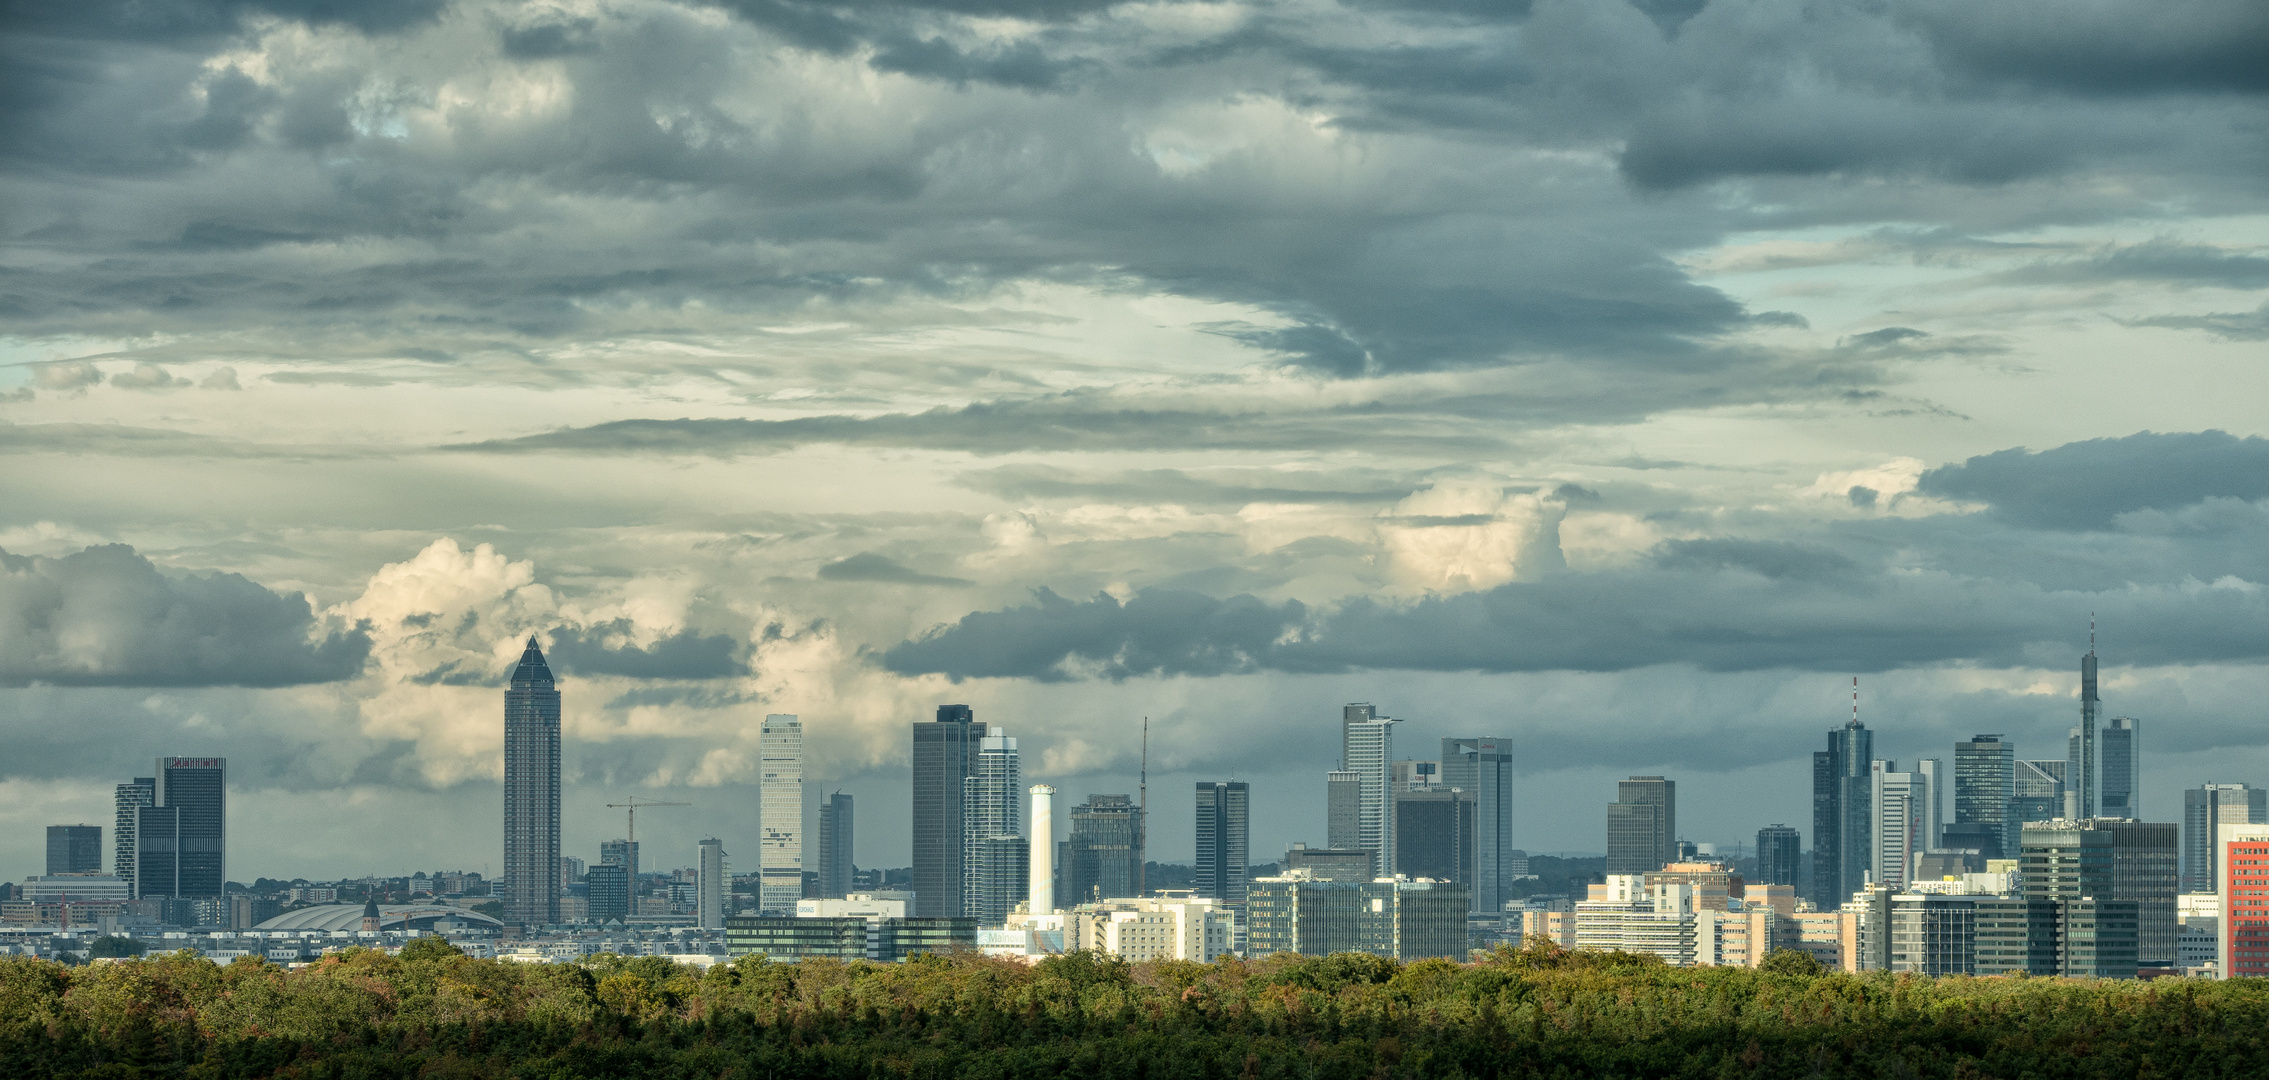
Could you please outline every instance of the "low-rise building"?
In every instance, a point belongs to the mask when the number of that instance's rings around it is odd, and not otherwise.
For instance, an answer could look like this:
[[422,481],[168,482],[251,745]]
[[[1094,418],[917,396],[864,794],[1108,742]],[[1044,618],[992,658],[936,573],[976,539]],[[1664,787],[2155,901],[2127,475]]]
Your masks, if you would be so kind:
[[1324,955],[1340,952],[1364,952],[1404,961],[1437,956],[1464,961],[1470,949],[1465,935],[1470,891],[1450,883],[1387,876],[1366,882],[1320,880],[1306,870],[1296,869],[1277,876],[1254,879],[1248,892],[1248,955],[1258,956],[1279,952]]
[[1065,944],[1069,949],[1101,951],[1131,962],[1176,959],[1210,962],[1230,952],[1235,938],[1237,912],[1208,897],[1170,896],[1111,900],[1079,905],[1063,915]]

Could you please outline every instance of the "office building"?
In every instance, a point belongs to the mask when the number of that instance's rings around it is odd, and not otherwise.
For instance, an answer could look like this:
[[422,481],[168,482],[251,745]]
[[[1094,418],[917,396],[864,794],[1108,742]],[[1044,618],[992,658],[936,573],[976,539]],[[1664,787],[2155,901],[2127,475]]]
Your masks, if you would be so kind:
[[854,832],[853,797],[841,792],[834,792],[819,807],[817,834],[817,893],[822,898],[840,898],[852,891],[855,868],[853,840]]
[[1183,959],[1207,964],[1229,953],[1234,946],[1237,912],[1211,898],[1168,895],[1159,897],[1110,899],[1078,905],[1065,913],[1065,948],[1096,951],[1133,963]]
[[2069,733],[2062,818],[2069,820],[2086,820],[2098,816],[2098,730],[2100,707],[2098,692],[2098,667],[2091,628],[2091,647],[2081,662],[2081,722]]
[[585,878],[588,919],[593,923],[628,922],[635,912],[632,905],[632,879],[629,867],[623,863],[602,862],[588,867]]
[[1810,898],[1823,911],[1840,906],[1865,880],[1873,853],[1871,791],[1872,733],[1858,719],[1857,682],[1854,678],[1853,716],[1843,727],[1829,731],[1826,750],[1813,755],[1813,876]]
[[102,869],[101,827],[92,825],[49,825],[46,830],[46,871],[47,875],[100,873]]
[[2098,818],[2086,824],[2090,828],[2112,833],[2112,900],[2136,902],[2137,963],[2148,968],[2172,968],[2177,958],[2179,875],[2178,830],[2176,824],[2142,822],[2129,819]]
[[1781,824],[1773,824],[1759,830],[1756,840],[1757,850],[1757,882],[1763,884],[1800,886],[1798,877],[1801,855],[1801,837],[1797,829]]
[[972,774],[964,779],[962,801],[965,828],[963,914],[977,920],[980,927],[999,927],[1014,906],[1028,897],[1029,848],[1021,832],[1021,802],[1024,792],[1017,741],[995,726],[979,743],[972,765]]
[[2024,823],[2059,819],[2064,813],[2064,779],[2068,762],[2063,759],[2047,760],[2019,760],[2015,762],[2011,806],[2011,831],[2018,834],[2020,839],[2010,841],[2004,845],[2004,853],[2013,857],[2021,845],[2021,830]]
[[1917,858],[1930,848],[1940,830],[1939,763],[1934,759],[1925,759],[1912,771],[1898,772],[1895,761],[1881,760],[1871,763],[1870,801],[1873,811],[1873,852],[1869,868],[1876,883],[1896,888],[1906,885],[1914,872]]
[[2223,824],[2216,835],[2215,858],[2221,873],[2217,880],[2219,978],[2269,977],[2269,823]]
[[[2053,902],[2055,974],[2130,979],[2136,975],[2143,908],[2160,906],[2162,886],[2167,927],[2166,948],[2171,960],[2174,870],[2172,826],[2156,826],[2157,832],[2119,828],[2133,823],[2106,820],[2028,823],[2021,836],[2023,899]],[[2120,873],[2119,855],[2147,861],[2141,872]],[[2122,885],[2141,895],[2120,895]],[[2145,851],[2163,845],[2163,853]]]
[[136,879],[138,866],[136,844],[140,808],[156,804],[156,777],[136,778],[129,783],[117,785],[114,791],[114,809],[112,873],[131,882]]
[[1391,790],[1396,792],[1429,789],[1441,782],[1441,762],[1406,759],[1392,763]]
[[1357,882],[1369,881],[1378,876],[1372,865],[1372,853],[1360,849],[1311,848],[1296,842],[1285,854],[1280,867],[1282,873],[1302,872],[1314,880]]
[[2140,763],[2139,721],[2131,717],[2113,717],[2106,721],[2100,732],[2100,817],[2141,819],[2139,783]]
[[2269,824],[2269,789],[2257,789],[2245,784],[2207,783],[2201,787],[2185,791],[2182,830],[2181,888],[2183,893],[2210,893],[2216,891],[2220,876],[2216,856],[2216,840],[2221,826],[2237,824]]
[[975,949],[977,942],[977,921],[972,918],[914,918],[876,920],[868,923],[867,958],[879,962],[891,963],[900,962],[922,955]]
[[759,914],[790,915],[803,893],[803,755],[802,730],[798,716],[791,714],[767,714],[760,730],[761,788],[760,798]]
[[543,925],[560,922],[557,881],[561,844],[561,699],[552,673],[533,635],[513,671],[505,699],[505,743],[503,898],[506,923]]
[[1375,864],[1382,874],[1395,865],[1393,803],[1391,798],[1393,750],[1392,739],[1394,719],[1378,715],[1373,705],[1353,702],[1343,707],[1343,770],[1358,775],[1357,836],[1355,846],[1375,852]]
[[824,958],[847,962],[868,958],[869,920],[856,917],[759,916],[730,916],[725,925],[727,954],[734,958],[754,955],[781,962],[792,962],[810,958]]
[[1415,879],[1422,878],[1451,882],[1471,889],[1474,875],[1474,857],[1476,802],[1471,793],[1448,787],[1399,791],[1394,794],[1396,831],[1394,850],[1398,861],[1392,872]]
[[1671,966],[1693,966],[1697,961],[1698,930],[1693,888],[1685,883],[1667,883],[1648,888],[1643,875],[1608,873],[1603,883],[1589,885],[1587,899],[1574,904],[1575,948],[1586,951],[1616,951],[1653,954]]
[[1198,896],[1212,898],[1232,908],[1242,908],[1247,901],[1249,866],[1249,784],[1243,781],[1200,782],[1195,787],[1195,860],[1193,885]]
[[1362,787],[1360,775],[1350,771],[1340,770],[1327,773],[1326,778],[1326,837],[1328,846],[1343,849],[1359,849],[1363,847],[1361,839],[1361,819]]
[[1339,952],[1363,952],[1403,961],[1432,957],[1466,960],[1469,898],[1462,887],[1447,883],[1388,878],[1365,882],[1320,881],[1297,872],[1258,878],[1251,883],[1248,904],[1247,954],[1255,957],[1284,951],[1317,957]]
[[185,899],[223,896],[225,889],[225,758],[160,758],[154,782],[155,805],[136,806],[133,887],[136,897]]
[[1995,856],[2016,850],[2020,838],[2011,813],[2015,792],[2015,769],[2014,746],[1998,734],[1978,734],[1968,741],[1955,743],[1954,824],[1988,826],[1995,834]]
[[819,917],[857,917],[872,921],[894,918],[906,918],[912,894],[899,892],[857,892],[838,899],[809,898],[798,901],[795,915],[800,918]]
[[1671,863],[1658,870],[1637,876],[1642,887],[1650,891],[1662,885],[1677,885],[1684,888],[1688,906],[1695,910],[1733,911],[1745,896],[1746,882],[1726,864],[1715,862],[1681,861]]
[[963,803],[964,781],[973,774],[979,744],[987,730],[974,722],[972,710],[966,705],[939,705],[934,722],[912,723],[912,864],[917,919],[961,917],[963,911],[967,834]]
[[601,864],[624,867],[627,878],[635,889],[641,873],[640,844],[625,838],[601,841],[599,860]]
[[1510,738],[1444,738],[1439,785],[1467,791],[1474,801],[1473,862],[1471,891],[1474,914],[1500,913],[1515,896],[1515,883],[1527,875],[1526,854],[1513,846],[1513,752]]
[[732,890],[721,839],[705,837],[697,846],[697,872],[695,904],[696,925],[703,929],[723,929],[728,914],[727,905]]
[[[1138,896],[1142,882],[1142,834],[1139,810],[1130,796],[1124,794],[1090,794],[1086,802],[1069,808],[1069,833],[1057,844],[1056,889],[1052,905],[1059,909],[1112,897]],[[1205,843],[1201,807],[1199,846]],[[1201,853],[1199,873],[1203,872],[1203,858]]]
[[1676,859],[1675,783],[1660,776],[1635,776],[1618,783],[1618,801],[1608,805],[1606,874],[1641,874],[1661,868]]

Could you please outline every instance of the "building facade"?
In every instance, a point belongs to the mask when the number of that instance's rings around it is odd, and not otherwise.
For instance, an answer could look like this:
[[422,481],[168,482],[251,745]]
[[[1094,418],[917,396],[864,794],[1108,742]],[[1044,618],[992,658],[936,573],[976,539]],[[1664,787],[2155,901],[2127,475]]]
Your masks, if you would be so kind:
[[1474,878],[1476,801],[1470,793],[1449,786],[1429,789],[1399,791],[1394,794],[1396,829],[1396,874],[1451,882],[1471,889]]
[[2015,769],[2014,746],[1998,734],[1978,734],[1968,741],[1955,743],[1954,788],[1955,824],[1988,826],[1996,838],[1996,856],[2017,850],[2020,839],[2011,811],[2015,792]]
[[1499,913],[1515,896],[1515,883],[1527,874],[1526,854],[1514,847],[1513,793],[1514,787],[1514,744],[1506,737],[1444,738],[1438,784],[1469,792],[1473,800],[1472,911],[1477,914]]
[[965,832],[963,914],[976,919],[981,927],[1000,926],[1015,904],[1028,898],[1029,849],[1021,832],[1021,801],[1024,793],[1017,740],[995,726],[979,743],[970,776],[964,779],[962,800]]
[[1280,865],[1283,873],[1302,871],[1315,880],[1358,882],[1368,881],[1378,876],[1372,866],[1372,853],[1361,849],[1311,848],[1302,843],[1295,843],[1286,853]]
[[[1140,894],[1143,875],[1142,822],[1133,798],[1124,794],[1090,794],[1086,802],[1069,808],[1069,835],[1058,843],[1055,906],[1059,909],[1112,897],[1132,897]],[[1204,844],[1201,819],[1200,848]]]
[[2140,745],[2139,721],[2131,717],[2112,717],[2101,727],[2099,815],[2108,818],[2140,818]]
[[561,696],[535,637],[531,637],[514,669],[505,698],[505,743],[503,897],[506,923],[541,925],[560,922],[558,871],[561,848]]
[[2181,888],[2184,893],[2210,893],[2217,891],[2220,878],[2216,842],[2221,825],[2269,824],[2269,789],[2258,789],[2246,784],[2206,783],[2203,787],[2185,790],[2182,830]]
[[1398,721],[1381,715],[1368,703],[1351,703],[1343,707],[1343,770],[1357,774],[1359,791],[1356,846],[1376,852],[1375,866],[1383,873],[1395,864],[1392,787],[1393,727]]
[[2218,884],[2218,973],[2220,978],[2269,977],[2269,824],[2225,824],[2217,835],[2217,862],[2221,869]]
[[156,778],[138,778],[114,788],[114,809],[112,873],[132,883],[136,878],[138,864],[136,846],[140,808],[156,804]]
[[967,830],[962,802],[965,781],[972,773],[985,728],[975,723],[972,710],[964,704],[939,705],[934,721],[912,723],[912,866],[917,918],[961,917],[964,894]]
[[585,878],[586,917],[593,923],[628,922],[634,917],[632,889],[634,880],[629,867],[620,863],[603,862],[587,867]]
[[1362,849],[1361,822],[1362,786],[1360,775],[1352,771],[1339,770],[1326,773],[1326,845],[1338,849]]
[[1872,854],[1871,780],[1872,734],[1857,718],[1855,679],[1853,717],[1842,727],[1828,732],[1828,750],[1813,754],[1813,877],[1810,899],[1823,910],[1842,904],[1865,878]]
[[46,874],[93,874],[102,871],[103,856],[100,825],[49,825],[46,830]]
[[1195,849],[1194,884],[1197,895],[1211,898],[1231,907],[1242,908],[1247,903],[1249,868],[1249,784],[1243,781],[1199,782],[1195,790]]
[[803,893],[803,733],[799,718],[792,714],[767,714],[760,729],[761,783],[760,801],[759,914],[790,915]]
[[697,844],[697,874],[695,907],[696,925],[703,929],[724,929],[731,887],[726,855],[720,838],[705,838]]
[[854,808],[852,795],[837,791],[819,806],[817,837],[817,884],[819,897],[840,898],[851,892],[855,872],[854,845]]
[[1789,885],[1802,887],[1799,878],[1801,854],[1801,837],[1797,829],[1781,824],[1773,824],[1759,830],[1756,840],[1757,852],[1757,881],[1761,884]]
[[1869,868],[1874,882],[1895,888],[1903,886],[1913,874],[1917,857],[1933,845],[1941,824],[1937,760],[1925,758],[1913,771],[1899,772],[1894,761],[1882,760],[1871,763],[1872,855]]
[[1618,783],[1618,800],[1608,806],[1606,874],[1641,874],[1661,868],[1676,859],[1675,783],[1660,776],[1635,776]]
[[1464,889],[1449,883],[1384,878],[1367,882],[1318,881],[1296,872],[1257,879],[1251,883],[1248,904],[1247,954],[1254,957],[1283,951],[1319,957],[1339,952],[1363,952],[1403,961],[1434,957],[1464,960],[1467,954],[1467,919],[1470,900]]
[[2086,820],[2098,816],[2098,725],[2101,705],[2098,694],[2098,662],[2091,642],[2091,648],[2081,661],[2081,723],[2070,731],[2069,740],[2062,818],[2069,820]]
[[2015,763],[2011,816],[2012,830],[2019,834],[2019,840],[2004,848],[2004,854],[2013,858],[2021,846],[2021,831],[2023,823],[2054,820],[2064,816],[2064,779],[2068,762],[2063,759],[2046,760],[2020,760]]
[[1238,912],[1208,897],[1171,895],[1145,898],[1121,898],[1081,904],[1066,912],[1065,945],[1069,949],[1098,951],[1134,963],[1164,960],[1188,960],[1208,964],[1232,951]]

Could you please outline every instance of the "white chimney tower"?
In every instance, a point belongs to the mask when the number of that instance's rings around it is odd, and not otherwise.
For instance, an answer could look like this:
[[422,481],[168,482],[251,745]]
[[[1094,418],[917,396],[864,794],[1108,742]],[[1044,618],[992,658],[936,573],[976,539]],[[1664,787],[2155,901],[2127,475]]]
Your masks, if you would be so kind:
[[1035,785],[1029,789],[1032,802],[1031,819],[1028,914],[1035,916],[1054,914],[1054,880],[1053,797],[1056,789],[1048,785]]

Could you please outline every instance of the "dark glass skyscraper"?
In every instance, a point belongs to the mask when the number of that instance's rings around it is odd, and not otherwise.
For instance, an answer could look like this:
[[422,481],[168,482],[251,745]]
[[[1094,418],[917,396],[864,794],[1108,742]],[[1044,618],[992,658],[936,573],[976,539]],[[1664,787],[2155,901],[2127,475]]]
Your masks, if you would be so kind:
[[[536,639],[531,636],[513,673],[505,701],[504,870],[505,922],[525,924],[559,923],[559,873],[561,849],[561,697]],[[626,866],[625,889],[631,884]]]
[[1475,862],[1475,801],[1471,792],[1445,787],[1395,793],[1397,831],[1395,873],[1471,886]]
[[1144,856],[1139,809],[1126,794],[1091,794],[1086,803],[1070,808],[1070,835],[1058,843],[1057,892],[1055,903],[1060,910],[1097,900],[1135,896],[1140,887]]
[[2101,727],[2099,817],[2140,819],[2139,798],[2139,721],[2129,717],[2113,717]]
[[973,722],[973,711],[965,704],[939,705],[934,722],[917,722],[911,725],[912,792],[911,821],[914,916],[925,918],[962,917],[966,830],[962,800],[965,779],[972,775],[979,743],[987,731]]
[[1955,744],[1955,824],[1989,826],[1996,843],[1996,854],[2018,851],[2021,826],[2012,820],[2012,803],[2015,796],[2015,770],[2014,747],[1998,734],[1978,734],[1968,741]]
[[46,833],[47,843],[46,874],[100,873],[102,866],[101,826],[79,824],[79,825],[48,825]]
[[1857,719],[1856,678],[1854,684],[1854,716],[1842,727],[1828,732],[1828,750],[1814,753],[1813,785],[1814,809],[1812,901],[1822,910],[1834,910],[1849,898],[1865,879],[1873,849],[1872,808],[1872,733]]
[[837,791],[820,805],[818,823],[817,884],[820,898],[843,898],[851,889],[855,866],[853,841],[854,831],[853,796]]
[[1757,884],[1798,885],[1799,862],[1801,857],[1801,838],[1797,829],[1781,824],[1773,824],[1759,830],[1757,837]]
[[2098,691],[2098,664],[2093,645],[2091,631],[2091,648],[2081,662],[2081,723],[2070,732],[2065,780],[2063,817],[2073,820],[2084,820],[2098,816],[2098,729],[2100,706]]
[[1526,856],[1513,846],[1513,752],[1510,738],[1445,738],[1442,742],[1439,784],[1471,793],[1474,803],[1472,880],[1470,884],[1472,912],[1480,914],[1500,912],[1507,901],[1513,899],[1514,879],[1526,873]]
[[[225,758],[160,758],[151,789],[155,805],[134,805],[133,883],[136,896],[149,898],[189,898],[223,896],[226,878]],[[128,808],[124,785],[120,790],[120,813],[123,818]]]
[[1633,776],[1618,784],[1618,801],[1608,805],[1608,830],[1605,872],[1611,874],[1645,874],[1659,869],[1676,858],[1675,783],[1660,776]]
[[1198,896],[1214,898],[1228,905],[1242,907],[1248,896],[1249,851],[1249,785],[1241,781],[1196,783],[1196,830],[1194,884]]

